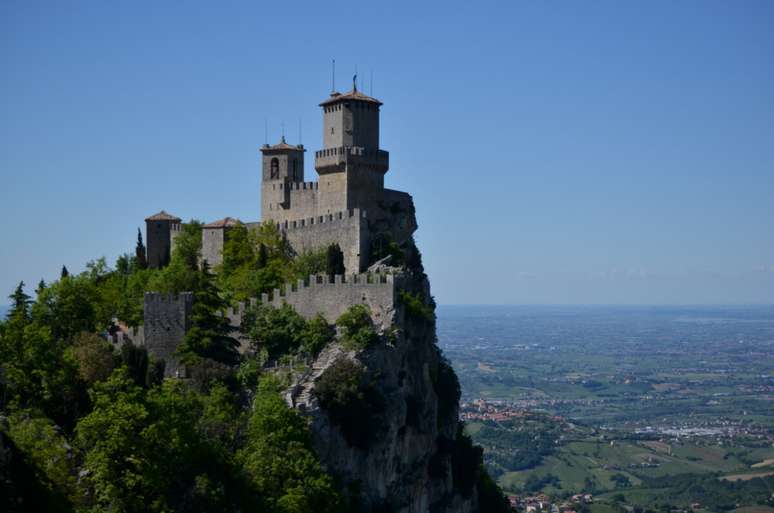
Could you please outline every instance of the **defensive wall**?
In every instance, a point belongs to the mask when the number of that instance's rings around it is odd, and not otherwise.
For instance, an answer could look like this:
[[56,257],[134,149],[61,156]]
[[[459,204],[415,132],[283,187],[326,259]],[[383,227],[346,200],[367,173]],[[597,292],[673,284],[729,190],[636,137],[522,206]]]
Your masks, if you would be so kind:
[[151,355],[158,359],[164,359],[166,363],[165,376],[169,377],[176,376],[179,366],[175,353],[179,344],[182,340],[190,327],[193,298],[193,292],[184,292],[177,295],[149,292],[144,295],[144,324],[142,332],[142,343]]
[[390,274],[384,275],[373,274],[329,275],[312,275],[307,279],[300,279],[294,284],[287,284],[280,289],[276,289],[271,293],[263,293],[260,298],[254,298],[247,302],[238,303],[235,307],[227,309],[226,315],[232,326],[240,327],[247,308],[258,304],[279,307],[286,303],[308,320],[320,314],[331,324],[353,304],[366,304],[371,311],[374,322],[378,324],[388,321],[390,314],[396,306],[398,286],[402,278]]
[[[322,248],[334,243],[338,243],[344,255],[344,266],[348,274],[361,272],[367,267],[370,248],[370,234],[366,212],[359,209],[352,209],[328,214],[302,218],[297,220],[277,222],[276,225],[279,231],[283,233],[290,245],[297,254]],[[248,227],[256,226],[261,223],[248,223]]]
[[[225,315],[235,330],[233,334],[240,342],[240,352],[248,349],[248,341],[240,330],[245,313],[248,308],[257,304],[268,305],[278,308],[286,303],[308,320],[320,314],[331,324],[353,304],[365,304],[370,310],[375,324],[387,327],[392,323],[392,315],[397,305],[400,276],[371,274],[331,275],[314,275],[265,294],[227,309]],[[189,292],[174,295],[149,292],[145,294],[144,311],[145,325],[131,330],[130,337],[136,344],[144,346],[154,358],[166,360],[165,377],[179,376],[181,367],[174,353],[190,328],[193,299],[193,294]]]

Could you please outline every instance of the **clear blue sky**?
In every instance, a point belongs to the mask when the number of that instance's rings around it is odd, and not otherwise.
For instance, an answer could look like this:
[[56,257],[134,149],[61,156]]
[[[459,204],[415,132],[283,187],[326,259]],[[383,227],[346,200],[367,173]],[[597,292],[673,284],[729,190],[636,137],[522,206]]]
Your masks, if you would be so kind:
[[[774,303],[774,1],[568,2],[191,2],[43,2],[6,0],[0,4],[0,209],[3,232],[0,256],[0,290],[5,297],[21,278],[31,284],[57,277],[62,263],[77,273],[88,259],[130,251],[143,218],[163,208],[179,216],[210,221],[229,215],[252,221],[259,217],[259,146],[264,140],[264,118],[274,142],[284,121],[289,141],[297,142],[299,117],[303,124],[303,143],[311,150],[321,147],[321,115],[316,104],[330,93],[330,59],[337,59],[337,88],[348,88],[356,65],[368,93],[373,69],[373,94],[383,100],[382,147],[392,153],[387,185],[413,194],[421,227],[416,235],[439,303]],[[316,176],[309,158],[306,176]]]

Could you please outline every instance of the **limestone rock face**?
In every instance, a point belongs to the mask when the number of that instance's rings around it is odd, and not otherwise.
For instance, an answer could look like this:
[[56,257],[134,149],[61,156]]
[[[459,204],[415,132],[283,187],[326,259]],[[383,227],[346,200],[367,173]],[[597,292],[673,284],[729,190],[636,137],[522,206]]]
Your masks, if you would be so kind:
[[[387,315],[383,315],[381,325],[376,328],[385,334],[381,341],[361,351],[345,351],[339,343],[331,344],[318,357],[309,371],[286,394],[287,403],[310,417],[314,445],[323,465],[342,485],[357,506],[355,510],[409,513],[472,513],[478,511],[475,487],[464,490],[455,489],[450,448],[457,438],[458,420],[458,391],[449,390],[440,374],[451,375],[456,386],[456,377],[436,347],[435,321],[407,313],[403,307],[399,306]],[[373,419],[375,428],[367,447],[355,447],[348,442],[341,428],[321,406],[314,392],[316,382],[333,364],[345,358],[359,365],[384,400],[384,407]],[[407,289],[425,292],[424,298],[429,298],[429,286],[423,273],[406,277]]]

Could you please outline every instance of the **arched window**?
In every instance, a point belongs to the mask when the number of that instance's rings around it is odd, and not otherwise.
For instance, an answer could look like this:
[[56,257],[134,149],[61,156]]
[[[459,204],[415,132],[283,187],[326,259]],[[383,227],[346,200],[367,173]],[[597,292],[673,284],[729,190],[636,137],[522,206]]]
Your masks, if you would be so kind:
[[277,158],[272,158],[270,165],[270,178],[273,179],[278,179],[279,177],[279,162]]

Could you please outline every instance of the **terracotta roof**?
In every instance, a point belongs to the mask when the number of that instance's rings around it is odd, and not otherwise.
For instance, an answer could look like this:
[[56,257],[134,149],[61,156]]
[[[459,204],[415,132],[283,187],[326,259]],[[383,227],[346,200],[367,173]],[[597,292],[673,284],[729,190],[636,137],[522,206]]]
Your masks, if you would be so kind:
[[270,150],[294,150],[296,151],[301,150],[306,151],[303,149],[303,145],[293,145],[287,144],[285,139],[283,135],[279,144],[273,145],[264,144],[261,149],[261,151]]
[[353,90],[343,94],[336,92],[332,93],[328,99],[319,104],[321,106],[326,106],[342,101],[356,100],[382,105],[382,102],[376,99],[366,95],[354,88]]
[[204,228],[221,228],[232,227],[236,225],[241,222],[237,219],[229,217],[204,225]]
[[147,221],[170,221],[179,222],[182,220],[175,216],[170,214],[163,210],[145,219]]

